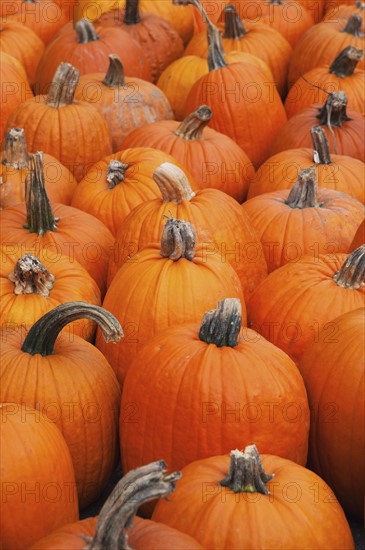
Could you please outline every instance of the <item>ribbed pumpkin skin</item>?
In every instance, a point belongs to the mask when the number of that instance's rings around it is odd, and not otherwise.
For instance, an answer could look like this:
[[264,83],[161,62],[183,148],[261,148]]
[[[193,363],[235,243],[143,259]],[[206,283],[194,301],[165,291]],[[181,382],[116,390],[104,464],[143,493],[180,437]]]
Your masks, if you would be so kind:
[[0,52],[8,53],[20,61],[26,70],[30,86],[34,84],[36,69],[39,62],[44,51],[44,45],[41,39],[30,29],[21,23],[14,21],[1,21],[0,42]]
[[320,329],[328,327],[332,320],[342,314],[365,305],[365,286],[357,290],[339,287],[332,278],[346,260],[348,254],[328,254],[328,256],[320,256],[314,252],[311,256],[306,256],[291,264],[287,264],[271,273],[254,291],[247,305],[249,326],[261,333],[267,339],[284,351],[298,364],[305,350],[316,338]]
[[[242,329],[239,343],[235,348],[226,347],[219,348],[214,344],[207,344],[199,339],[199,323],[172,327],[160,332],[139,351],[129,369],[124,383],[120,420],[122,465],[125,472],[163,456],[172,470],[178,470],[194,461],[241,447],[247,441],[255,441],[264,452],[270,449],[277,455],[290,459],[302,465],[306,464],[309,427],[309,411],[305,388],[297,368],[287,355],[250,329]],[[275,407],[270,410],[269,403],[275,403]],[[154,398],[145,399],[148,394]]]
[[365,19],[365,9],[356,5],[356,0],[329,0],[323,19],[323,21],[327,21],[336,22],[339,20],[347,20],[354,13],[359,13]]
[[[14,283],[8,279],[8,275],[13,272],[17,261],[26,252],[14,253],[8,251],[15,248],[14,243],[8,243],[1,247],[0,282],[1,311],[0,318],[0,326],[16,329],[32,325],[46,313],[62,303],[70,301],[85,301],[91,304],[100,305],[101,301],[100,291],[96,283],[81,265],[67,256],[53,254],[51,250],[45,248],[37,251],[36,256],[40,261],[56,279],[48,297],[35,294],[14,295]],[[64,330],[71,335],[75,334],[87,340],[92,340],[95,333],[95,323],[87,318],[67,326]]]
[[21,548],[28,548],[39,539],[66,523],[76,521],[78,517],[77,495],[73,468],[69,450],[59,430],[38,412],[15,403],[0,403],[1,441],[0,449],[1,455],[2,502],[1,517],[1,537],[2,549],[17,550]]
[[[218,301],[227,297],[238,297],[244,305],[242,286],[237,274],[229,264],[221,262],[220,257],[207,255],[204,245],[197,243],[195,258],[191,261],[183,258],[175,262],[160,256],[160,242],[143,249],[131,262],[123,265],[117,273],[109,287],[102,306],[115,315],[124,329],[125,337],[122,341],[112,346],[105,345],[99,332],[97,332],[96,345],[105,356],[114,369],[121,385],[137,350],[157,332],[169,326],[190,322],[200,322],[203,314],[216,306]],[[243,315],[243,324],[246,325],[246,315],[244,310]]]
[[[268,157],[271,143],[274,137],[285,123],[287,119],[284,107],[273,83],[269,82],[260,70],[252,65],[241,63],[236,63],[213,71],[202,77],[194,84],[187,98],[184,109],[184,117],[203,104],[208,105],[214,113],[214,117],[211,122],[211,128],[228,135],[245,151],[256,168]],[[232,90],[236,90],[236,94],[232,95]],[[265,121],[261,126],[259,120]]]
[[351,252],[355,250],[360,246],[365,243],[365,220],[363,220],[363,221],[358,228],[350,247],[348,252]]
[[339,501],[347,512],[362,519],[364,511],[365,469],[364,459],[365,433],[365,392],[364,379],[365,349],[365,309],[361,308],[344,314],[330,322],[330,330],[323,330],[316,341],[308,349],[302,358],[299,366],[305,382],[313,416],[310,435],[310,466],[330,485]]
[[296,261],[305,255],[347,252],[358,226],[365,217],[365,206],[348,195],[320,187],[318,194],[318,201],[321,207],[297,208],[292,208],[284,203],[289,197],[289,190],[279,190],[252,198],[242,205],[243,210],[251,220],[263,246],[269,273],[281,266]]
[[171,155],[187,168],[193,177],[199,184],[201,188],[214,188],[223,191],[241,203],[246,199],[248,187],[254,175],[254,168],[246,153],[229,137],[208,127],[204,129],[201,139],[187,140],[175,135],[174,131],[180,126],[178,122],[164,120],[134,130],[126,137],[122,144],[122,148],[133,147],[153,147],[161,150]]
[[[148,520],[135,517],[132,527],[128,531],[128,542],[134,550],[169,550],[173,548],[176,550],[198,550],[203,547],[191,537],[172,528],[163,524]],[[39,541],[30,550],[81,550],[85,548],[85,541],[83,535],[94,537],[98,516],[88,518],[73,524],[69,524],[65,526]]]
[[[160,499],[153,515],[154,520],[161,521],[193,536],[206,548],[221,550],[230,549],[234,550],[266,548],[272,550],[279,548],[290,550],[301,550],[306,547],[314,550],[331,549],[355,549],[350,529],[345,516],[339,504],[333,498],[332,490],[314,473],[288,460],[272,455],[262,455],[261,459],[266,472],[275,474],[274,479],[266,484],[271,495],[253,494],[235,494],[230,489],[220,486],[219,482],[227,476],[229,465],[229,455],[222,455],[194,462],[183,469],[183,475],[169,501]],[[317,491],[314,499],[314,487]]]
[[116,464],[118,453],[118,420],[120,405],[120,389],[112,369],[102,354],[93,346],[77,336],[70,337],[64,333],[57,339],[53,354],[45,357],[26,353],[21,350],[24,338],[20,330],[6,333],[6,341],[2,344],[1,383],[0,397],[4,401],[12,401],[37,408],[48,423],[54,422],[61,431],[70,450],[75,472],[80,508],[84,507],[98,498],[111,477]]
[[22,65],[18,67],[11,60],[17,61],[15,58],[1,51],[0,78],[3,85],[3,90],[1,96],[1,107],[0,130],[0,141],[1,141],[7,120],[10,115],[21,102],[33,96],[30,86],[26,77],[22,72]]
[[[290,148],[312,147],[312,142],[310,131],[311,128],[319,123],[317,116],[321,105],[312,105],[291,118],[287,122],[279,131],[273,141],[269,151],[270,156]],[[345,121],[342,127],[332,127],[336,140],[336,154],[343,155],[351,156],[365,162],[365,151],[362,142],[365,131],[365,119],[361,114],[348,108],[347,115],[352,119],[349,121]],[[329,145],[331,154],[335,152],[333,135],[327,126],[322,126],[325,131]]]
[[114,239],[109,230],[96,218],[75,208],[56,203],[52,205],[54,216],[60,218],[56,231],[48,231],[43,235],[37,235],[28,231],[23,226],[26,222],[26,211],[25,204],[21,204],[8,208],[0,213],[0,225],[1,243],[8,246],[9,250],[20,255],[34,251],[44,247],[53,261],[61,254],[67,255],[81,264],[93,278],[100,288],[102,295],[105,293],[106,281],[109,257],[113,249]]
[[[268,158],[260,167],[257,171],[248,191],[248,200],[259,195],[282,189],[290,189],[294,184],[298,176],[300,171],[313,165],[313,149],[305,148],[299,149],[292,149],[284,150]],[[350,195],[365,205],[365,166],[363,162],[350,156],[331,154],[332,163],[328,165],[316,165],[316,176],[319,187],[324,187],[328,189],[333,189]]]

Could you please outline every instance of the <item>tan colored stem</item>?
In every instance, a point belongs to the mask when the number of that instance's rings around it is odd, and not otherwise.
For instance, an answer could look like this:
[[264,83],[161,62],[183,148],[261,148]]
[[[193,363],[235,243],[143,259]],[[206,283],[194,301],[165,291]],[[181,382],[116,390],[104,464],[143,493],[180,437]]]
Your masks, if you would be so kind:
[[80,72],[69,63],[61,63],[58,67],[52,81],[45,103],[49,106],[53,107],[57,109],[61,107],[73,104],[75,91],[79,80]]
[[249,32],[245,27],[243,22],[240,18],[234,5],[230,4],[224,8],[224,29],[223,38],[234,39],[238,40],[244,36]]
[[128,164],[125,164],[120,161],[116,160],[111,160],[108,167],[107,174],[106,178],[108,183],[108,189],[112,189],[115,187],[125,179],[125,173],[129,166]]
[[168,258],[173,261],[177,261],[183,258],[192,261],[195,256],[195,236],[196,238],[194,227],[188,222],[171,218],[169,218],[164,228],[162,236],[160,253],[163,257]]
[[96,41],[100,39],[93,24],[87,19],[82,19],[77,21],[75,25],[75,30],[78,43],[83,44],[90,43],[88,42]]
[[251,493],[260,493],[266,495],[270,493],[265,484],[274,477],[274,474],[266,474],[263,467],[258,451],[255,445],[251,445],[246,447],[244,452],[237,450],[231,451],[230,456],[230,465],[228,474],[226,478],[219,483],[223,486],[229,488],[235,493],[240,493],[244,492]]
[[349,46],[340,52],[331,65],[329,71],[331,74],[335,74],[339,78],[344,78],[352,75],[354,72],[358,63],[363,59],[364,55],[364,49],[359,49],[353,46]]
[[206,312],[203,317],[199,333],[199,339],[208,344],[214,344],[218,347],[235,347],[239,342],[239,334],[241,329],[242,319],[242,308],[240,300],[236,298],[228,298],[219,302],[216,309]]
[[109,87],[119,87],[125,85],[125,78],[124,69],[121,60],[117,54],[109,54],[109,67],[105,77],[102,83]]
[[333,278],[338,286],[348,289],[358,289],[365,285],[365,243],[350,254],[338,272],[337,271]]
[[288,198],[284,203],[291,208],[297,208],[299,209],[320,207],[317,197],[318,193],[318,184],[317,182],[315,166],[310,167],[301,171],[294,185],[289,194]]
[[182,121],[178,127],[174,132],[175,135],[185,140],[197,140],[202,139],[202,134],[205,127],[210,121],[212,116],[212,112],[210,108],[206,105],[202,105],[191,114],[190,114]]
[[179,204],[183,201],[190,201],[195,195],[191,188],[190,184],[186,175],[179,167],[169,162],[165,162],[156,169],[153,174],[153,178],[158,186],[162,196],[163,202],[172,202]]
[[21,169],[28,167],[28,153],[27,146],[24,129],[22,128],[11,128],[8,133],[6,137],[4,154],[2,162],[7,168]]
[[40,261],[38,258],[30,254],[26,254],[17,261],[13,272],[9,274],[8,279],[14,283],[14,294],[18,295],[25,294],[37,294],[44,297],[48,297],[53,286],[55,278]]
[[311,128],[311,135],[313,143],[314,153],[314,159],[316,164],[327,165],[332,164],[332,160],[330,155],[329,144],[324,129],[320,126],[315,126]]

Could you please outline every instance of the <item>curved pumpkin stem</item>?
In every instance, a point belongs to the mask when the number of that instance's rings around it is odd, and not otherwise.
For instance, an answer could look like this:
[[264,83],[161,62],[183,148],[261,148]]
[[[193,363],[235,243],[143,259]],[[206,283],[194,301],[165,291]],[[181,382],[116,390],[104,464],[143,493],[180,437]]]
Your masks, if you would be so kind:
[[174,132],[175,135],[185,140],[195,140],[202,139],[202,133],[205,127],[210,121],[212,116],[212,112],[210,108],[205,105],[201,105],[200,107],[190,114],[185,118]]
[[100,39],[93,24],[87,19],[82,19],[77,21],[75,25],[75,29],[77,40],[77,42],[83,44],[88,43],[93,41],[97,41]]
[[28,164],[28,152],[24,129],[22,128],[11,128],[6,136],[5,147],[2,163],[8,168],[12,168],[17,169],[27,168]]
[[162,196],[163,202],[172,202],[179,204],[183,201],[190,201],[195,195],[191,188],[189,181],[185,173],[177,166],[169,162],[165,162],[156,169],[153,174],[153,178],[158,186]]
[[54,76],[47,96],[44,102],[49,106],[57,109],[60,107],[72,104],[74,101],[74,96],[80,75],[80,71],[68,63],[61,63],[58,67]]
[[38,258],[30,254],[26,254],[17,261],[13,272],[8,275],[9,280],[14,283],[14,294],[18,295],[23,294],[37,294],[44,297],[48,297],[53,286],[55,278],[40,261]]
[[363,59],[364,55],[364,50],[355,47],[350,45],[340,52],[331,65],[329,69],[330,73],[335,75],[340,78],[351,76],[354,72],[358,63]]
[[125,78],[124,69],[121,60],[117,54],[109,54],[109,67],[105,77],[102,82],[105,85],[109,87],[119,87],[125,85]]
[[345,288],[354,289],[358,289],[365,285],[365,243],[350,254],[342,266],[339,271],[337,271],[333,278],[337,285]]
[[260,493],[266,495],[270,493],[265,484],[273,478],[276,474],[267,474],[264,469],[256,445],[251,445],[246,447],[244,452],[237,450],[230,451],[230,465],[228,474],[226,478],[219,483],[223,486],[229,488],[235,493],[240,493],[244,492],[253,493]]
[[285,204],[294,209],[295,208],[301,209],[306,208],[312,208],[321,207],[317,200],[318,186],[316,176],[315,166],[302,170],[298,176],[298,178],[290,192]]
[[125,164],[120,161],[116,160],[111,160],[107,170],[107,174],[106,178],[108,183],[108,189],[112,189],[115,187],[125,179],[125,173],[129,166],[128,164]]
[[245,27],[243,22],[240,18],[234,5],[230,4],[224,8],[224,29],[223,38],[234,39],[239,39],[246,35],[249,31]]
[[239,342],[239,334],[241,329],[242,319],[242,308],[240,300],[236,298],[228,298],[219,302],[216,309],[206,312],[203,317],[199,333],[199,339],[208,344],[214,344],[218,347],[235,347]]
[[56,340],[62,329],[68,324],[77,320],[86,318],[96,322],[99,326],[106,342],[119,342],[124,335],[119,322],[113,315],[101,307],[84,302],[69,302],[56,307],[38,320],[30,329],[22,345],[22,351],[32,355],[39,354],[43,356],[47,356],[53,354]]
[[181,472],[166,473],[166,463],[161,460],[133,470],[126,474],[115,487],[102,509],[99,516],[94,537],[85,537],[87,544],[85,550],[131,550],[128,544],[128,536],[125,530],[132,526],[133,520],[139,507],[146,502],[160,498],[165,498],[174,491],[176,487],[175,482],[181,478]]
[[342,32],[345,32],[354,36],[355,37],[359,38],[363,37],[363,34],[361,30],[362,28],[362,18],[360,14],[353,13],[349,18],[347,22],[345,27]]
[[183,258],[192,261],[195,256],[195,230],[191,223],[185,221],[169,218],[164,228],[162,236],[160,253],[163,257],[168,258],[173,261],[177,261]]
[[330,154],[329,148],[329,144],[324,129],[320,126],[315,126],[311,128],[311,135],[313,143],[314,153],[314,159],[316,164],[327,165],[332,164],[332,160]]
[[126,0],[125,9],[124,19],[124,23],[127,25],[135,25],[141,21],[141,19],[139,11],[139,0]]
[[328,97],[324,105],[319,109],[319,114],[316,116],[319,120],[321,125],[326,125],[331,128],[332,127],[342,127],[343,123],[352,119],[347,116],[347,109],[348,99],[344,91],[340,91],[338,92],[333,92],[329,93]]

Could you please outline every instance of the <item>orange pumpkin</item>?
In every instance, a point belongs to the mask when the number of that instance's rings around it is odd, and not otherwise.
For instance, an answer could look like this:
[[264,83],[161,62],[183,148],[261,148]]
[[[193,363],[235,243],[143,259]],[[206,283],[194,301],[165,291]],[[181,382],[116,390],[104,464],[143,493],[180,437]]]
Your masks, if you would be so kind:
[[355,234],[354,238],[348,251],[350,253],[357,249],[358,248],[365,243],[365,218],[362,223],[359,226]]
[[[77,298],[71,302],[64,303],[54,308],[54,303],[49,305],[49,311],[32,326],[25,338],[20,330],[3,331],[2,357],[0,375],[1,382],[0,399],[4,401],[12,401],[28,407],[37,408],[39,412],[49,423],[54,422],[61,431],[70,450],[74,468],[80,507],[84,507],[98,498],[111,477],[117,461],[118,433],[118,420],[120,404],[120,389],[111,367],[97,349],[74,333],[71,338],[60,332],[70,322],[74,326],[86,318],[101,326],[104,337],[108,342],[116,342],[124,335],[116,319],[106,311]],[[85,281],[79,286],[85,286]]]
[[77,493],[73,468],[69,450],[59,430],[41,415],[40,411],[17,403],[4,403],[0,404],[0,454],[2,493],[1,516],[1,547],[10,550],[16,550],[20,548],[28,548],[39,539],[66,523],[76,521],[78,517]]
[[365,2],[362,0],[331,0],[326,7],[326,12],[323,18],[323,21],[327,21],[336,22],[340,20],[347,20],[352,14],[357,13],[361,15],[364,21],[365,15]]
[[10,115],[20,103],[33,96],[24,68],[18,60],[10,55],[1,51],[0,75],[0,79],[2,83],[1,106],[0,131],[0,142],[3,135],[7,120]]

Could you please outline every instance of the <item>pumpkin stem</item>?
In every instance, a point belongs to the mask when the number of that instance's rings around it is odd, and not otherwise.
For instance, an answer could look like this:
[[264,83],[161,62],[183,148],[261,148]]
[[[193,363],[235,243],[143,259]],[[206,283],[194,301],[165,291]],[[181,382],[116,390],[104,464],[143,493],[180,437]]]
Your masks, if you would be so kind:
[[131,527],[139,506],[151,500],[165,498],[173,492],[176,487],[175,482],[181,478],[181,472],[175,472],[171,474],[166,474],[166,463],[161,460],[130,471],[121,479],[114,489],[101,510],[96,526],[96,532],[94,537],[84,537],[88,544],[84,550],[130,550],[126,529]]
[[210,121],[212,116],[212,112],[210,108],[206,105],[202,105],[191,114],[190,114],[182,121],[178,127],[174,132],[175,135],[185,140],[195,140],[202,139],[202,133],[205,127]]
[[18,295],[23,294],[37,294],[48,298],[51,288],[52,290],[55,278],[40,261],[38,258],[30,254],[26,254],[17,261],[13,272],[8,275],[9,280],[14,283],[14,294]]
[[363,60],[364,54],[364,50],[355,47],[350,45],[343,50],[341,52],[335,59],[331,65],[329,71],[331,74],[335,74],[337,77],[342,78],[350,76],[353,74],[359,61]]
[[125,171],[128,169],[129,165],[117,160],[111,160],[107,170],[107,174],[106,178],[108,183],[108,189],[112,189],[115,187],[125,179]]
[[139,11],[139,0],[126,0],[124,19],[124,23],[127,25],[135,25],[141,21],[141,19]]
[[185,221],[169,218],[164,227],[162,236],[160,253],[163,257],[168,258],[173,261],[177,261],[182,258],[185,258],[190,261],[194,259],[195,255],[195,238],[196,236],[194,228],[191,223]]
[[264,470],[256,445],[250,445],[246,447],[244,452],[237,449],[230,452],[230,464],[228,474],[226,478],[219,483],[223,486],[229,488],[235,493],[247,492],[248,493],[261,493],[266,495],[270,493],[265,484],[273,478],[275,474],[267,474]]
[[337,271],[333,278],[337,285],[344,288],[357,289],[365,285],[365,244],[362,245],[350,254],[342,266],[339,271]]
[[311,166],[310,168],[304,169],[300,172],[296,181],[290,192],[285,204],[294,209],[295,208],[301,209],[306,208],[315,208],[320,206],[317,199],[318,189],[315,166]]
[[52,209],[45,187],[44,178],[43,153],[38,151],[37,153],[29,155],[29,163],[28,174],[25,183],[25,197],[27,217],[27,222],[24,226],[31,233],[35,233],[42,235],[49,231],[56,231],[59,218],[55,218]]
[[27,168],[28,164],[28,153],[27,146],[24,129],[22,128],[11,128],[6,136],[5,147],[2,163],[8,168],[12,168],[17,169]]
[[33,355],[39,354],[43,356],[53,355],[55,342],[62,329],[68,324],[77,320],[86,318],[96,322],[99,326],[106,342],[119,342],[124,335],[118,320],[110,313],[101,307],[84,302],[69,302],[58,306],[51,310],[38,320],[30,329],[22,345],[22,351]]
[[311,135],[313,143],[314,153],[314,159],[316,164],[327,165],[332,164],[332,160],[330,154],[328,141],[324,129],[320,126],[313,126],[311,129]]
[[324,105],[319,109],[319,114],[315,115],[319,120],[321,125],[327,125],[329,128],[334,127],[342,127],[343,123],[351,120],[347,115],[347,109],[348,99],[344,91],[340,91],[338,92],[333,92],[329,93],[328,97]]
[[54,76],[47,96],[45,100],[46,104],[57,109],[64,106],[72,104],[74,101],[74,95],[79,80],[80,72],[69,63],[61,63],[58,67]]
[[75,25],[75,29],[77,40],[77,42],[83,44],[88,43],[93,41],[97,41],[100,39],[93,24],[87,19],[82,19],[77,21]]
[[345,32],[354,36],[355,37],[359,38],[363,37],[363,33],[361,32],[362,24],[362,18],[360,14],[353,13],[349,18],[347,22],[345,27],[342,32]]
[[248,31],[245,27],[243,22],[240,18],[234,5],[230,4],[224,8],[224,29],[223,38],[232,39],[239,39],[246,35]]
[[195,195],[191,188],[190,184],[186,175],[179,167],[169,162],[165,162],[156,169],[153,174],[153,178],[158,186],[162,196],[163,202],[172,202],[179,204],[183,201],[190,201]]
[[242,308],[240,300],[236,298],[228,298],[219,302],[216,309],[206,312],[203,317],[199,333],[199,339],[208,344],[214,344],[218,347],[228,346],[229,347],[235,347],[239,342],[239,337],[242,321]]
[[365,11],[365,2],[362,0],[356,0],[355,3],[355,8]]
[[109,67],[105,77],[102,83],[109,87],[119,87],[125,85],[125,80],[124,69],[121,60],[117,54],[109,54]]

